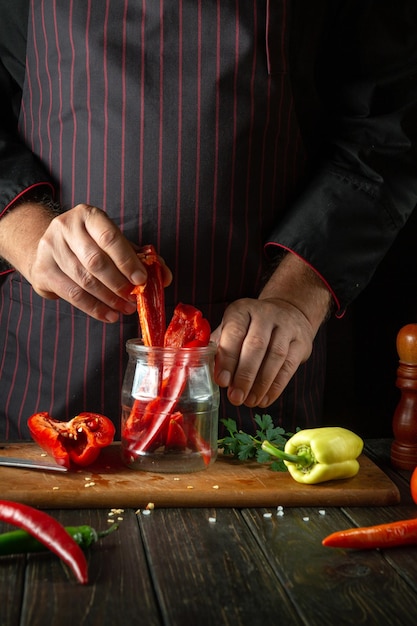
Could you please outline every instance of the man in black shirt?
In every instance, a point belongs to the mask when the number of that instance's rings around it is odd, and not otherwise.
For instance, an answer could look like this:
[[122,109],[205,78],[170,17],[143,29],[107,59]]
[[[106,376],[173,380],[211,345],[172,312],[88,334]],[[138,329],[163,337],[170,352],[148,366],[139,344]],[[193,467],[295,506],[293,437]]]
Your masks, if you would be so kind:
[[137,259],[132,244],[154,243],[172,271],[173,281],[167,289],[168,307],[180,300],[195,304],[209,317],[218,346],[215,377],[224,390],[222,416],[233,416],[245,429],[252,425],[253,413],[269,407],[274,419],[290,428],[319,424],[324,363],[321,325],[333,307],[338,316],[363,289],[416,204],[416,9],[413,2],[319,2],[289,1],[250,3],[163,3],[162,11],[148,3],[129,0],[122,8],[109,0],[98,7],[70,2],[63,6],[48,0],[0,4],[2,111],[0,131],[0,253],[7,262],[0,300],[2,424],[6,436],[26,436],[25,417],[39,409],[63,418],[84,409],[107,413],[117,422],[125,339],[136,334],[129,293],[132,284],[144,283],[147,274]]

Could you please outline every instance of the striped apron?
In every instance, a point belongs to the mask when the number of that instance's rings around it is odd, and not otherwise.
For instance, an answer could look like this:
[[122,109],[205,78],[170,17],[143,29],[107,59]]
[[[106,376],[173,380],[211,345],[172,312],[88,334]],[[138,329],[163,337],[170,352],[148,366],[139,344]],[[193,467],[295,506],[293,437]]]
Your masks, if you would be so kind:
[[[240,297],[257,297],[266,269],[263,245],[305,172],[306,156],[294,111],[288,64],[290,0],[66,0],[32,0],[28,26],[27,67],[20,117],[20,134],[49,170],[56,183],[57,198],[66,209],[83,202],[101,207],[118,225],[127,238],[138,244],[153,243],[173,271],[174,281],[166,291],[167,317],[179,301],[193,304],[202,310],[215,329],[227,304]],[[0,438],[28,438],[26,420],[35,411],[49,411],[56,419],[68,419],[83,410],[105,413],[119,425],[121,384],[126,363],[125,340],[139,335],[136,315],[122,317],[119,323],[108,325],[94,320],[63,301],[44,301],[16,271],[3,281],[0,297]],[[324,376],[324,342],[318,341],[309,363],[302,366],[284,394],[271,408],[253,410],[229,405],[223,392],[220,417],[235,418],[240,428],[252,429],[254,413],[269,413],[287,429],[319,424]]]

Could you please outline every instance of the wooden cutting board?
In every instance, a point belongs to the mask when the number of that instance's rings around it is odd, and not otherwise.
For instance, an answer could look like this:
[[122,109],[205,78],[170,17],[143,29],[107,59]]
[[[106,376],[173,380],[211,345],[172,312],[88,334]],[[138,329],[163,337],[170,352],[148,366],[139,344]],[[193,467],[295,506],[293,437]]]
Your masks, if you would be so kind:
[[[296,506],[380,506],[396,504],[400,501],[400,494],[394,483],[365,455],[360,456],[360,471],[354,478],[329,482],[318,485],[302,485],[293,480],[288,473],[273,472],[267,466],[254,462],[241,462],[220,454],[216,462],[206,470],[187,474],[161,474],[143,471],[132,470],[124,466],[120,458],[120,444],[116,443],[102,451],[99,460],[87,469],[71,471],[67,473],[6,467],[0,467],[0,499],[8,499],[43,508],[144,508],[150,501],[157,507],[247,507]],[[0,454],[36,460],[46,460],[40,448],[34,443],[7,443],[2,446]]]

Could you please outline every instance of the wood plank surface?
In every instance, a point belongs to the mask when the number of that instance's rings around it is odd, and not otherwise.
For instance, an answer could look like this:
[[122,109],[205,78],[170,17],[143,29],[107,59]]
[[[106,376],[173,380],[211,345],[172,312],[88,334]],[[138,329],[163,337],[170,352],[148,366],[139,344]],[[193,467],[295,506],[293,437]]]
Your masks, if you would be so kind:
[[[88,468],[65,473],[5,467],[0,467],[0,498],[18,501],[43,508],[58,508],[123,507],[142,508],[152,501],[156,507],[251,507],[284,505],[289,506],[379,506],[397,504],[400,498],[398,488],[385,473],[363,454],[360,458],[360,471],[355,478],[328,482],[317,485],[300,485],[286,472],[272,472],[267,465],[262,465],[256,462],[241,462],[220,454],[217,461],[206,470],[187,474],[163,474],[129,469],[122,464],[120,453],[120,445],[117,443],[103,450],[98,461]],[[0,454],[36,460],[45,460],[40,449],[35,443],[4,443]]]
[[[387,551],[335,549],[322,546],[322,538],[338,529],[343,529],[353,525],[338,508],[332,508],[327,510],[305,507],[284,509],[284,515],[265,518],[262,509],[246,510],[242,512],[281,583],[288,591],[290,598],[304,619],[303,623],[313,626],[333,625],[348,626],[353,624],[371,626],[412,626],[417,623],[416,594],[406,579],[407,568],[397,570],[392,564],[392,560],[408,549],[396,548]],[[415,558],[417,548],[409,547],[410,561]],[[376,507],[374,522],[380,509]],[[358,513],[368,510],[357,508]]]
[[[274,623],[301,626],[306,623],[298,617],[298,608],[289,601],[286,588],[281,584],[248,528],[239,511],[231,509],[182,509],[157,509],[148,516],[139,515],[139,520],[165,626],[196,625],[201,626],[257,626]],[[213,513],[217,521],[213,523],[209,521]]]
[[[140,511],[126,509],[117,513],[121,517],[119,530],[87,550],[90,585],[79,585],[55,555],[48,553],[0,557],[0,626],[27,626],[84,624],[106,626],[122,623],[143,623],[152,626],[179,626],[183,624],[251,626],[268,623],[286,623],[295,626],[316,626],[362,624],[372,626],[414,626],[417,622],[417,546],[379,550],[342,550],[322,547],[321,541],[327,534],[351,526],[381,523],[416,516],[417,508],[410,496],[407,476],[390,468],[389,457],[383,457],[375,447],[374,461],[400,486],[401,503],[379,506],[346,505],[340,508],[332,505],[283,505],[282,511],[266,506],[239,508],[191,506],[158,507],[147,515]],[[89,524],[100,530],[109,524],[109,512],[102,507],[80,506],[50,508],[49,512],[65,525]],[[4,490],[5,470],[11,473],[17,483],[24,483],[22,477],[29,475],[45,489],[45,482],[72,478],[61,474],[0,468],[0,491]],[[78,482],[93,478],[87,471],[73,475]],[[235,462],[220,458],[218,462],[235,472]],[[364,457],[360,469],[374,477]],[[107,477],[118,473],[115,465],[109,465]],[[91,494],[93,489],[78,486],[78,492]],[[133,477],[146,476],[146,472],[129,472]],[[0,522],[0,533],[9,528],[7,524]],[[253,469],[239,462],[242,471]],[[198,474],[179,477],[185,479],[196,478]],[[261,467],[276,480],[277,475]],[[39,458],[39,450],[30,449]],[[197,473],[208,476],[210,471]]]
[[[145,624],[149,626],[161,626],[160,613],[149,573],[147,559],[141,540],[137,517],[133,511],[125,511],[118,530],[101,540],[86,551],[88,561],[89,581],[88,585],[80,585],[72,574],[55,555],[47,551],[35,554],[4,556],[0,560],[0,626],[73,626],[77,625],[100,626],[117,626],[121,624]],[[62,511],[47,511],[65,525],[74,526],[87,524],[98,530],[104,530],[108,527],[106,510],[69,510]],[[0,532],[10,530],[10,526],[0,523]]]

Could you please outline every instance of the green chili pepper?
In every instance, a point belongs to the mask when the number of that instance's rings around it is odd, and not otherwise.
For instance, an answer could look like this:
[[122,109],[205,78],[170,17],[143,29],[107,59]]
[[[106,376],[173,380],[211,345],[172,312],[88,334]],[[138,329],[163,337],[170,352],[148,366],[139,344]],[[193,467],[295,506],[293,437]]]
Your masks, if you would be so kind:
[[363,440],[350,430],[340,427],[323,427],[321,428],[300,430],[287,441],[283,452],[268,441],[262,442],[262,449],[270,454],[283,460],[293,478],[299,483],[314,484],[331,480],[348,478],[356,475],[359,470],[359,464],[356,458],[361,454],[363,447]]
[[[33,536],[27,532],[19,529],[7,532],[0,535],[0,556],[15,554],[44,551],[46,549],[44,545]],[[118,528],[118,524],[114,523],[108,529],[98,532],[90,526],[84,525],[73,527],[65,527],[66,531],[81,548],[85,549],[89,547],[100,539],[106,536]]]

